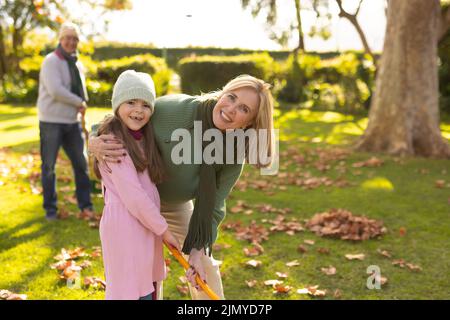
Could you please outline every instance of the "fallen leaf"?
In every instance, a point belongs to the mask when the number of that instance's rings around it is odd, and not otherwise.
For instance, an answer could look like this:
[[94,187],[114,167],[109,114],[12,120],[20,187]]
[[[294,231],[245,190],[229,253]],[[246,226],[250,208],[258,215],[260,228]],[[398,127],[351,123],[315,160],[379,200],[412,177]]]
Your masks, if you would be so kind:
[[81,268],[84,269],[85,269],[92,266],[92,263],[88,260],[84,260],[80,265]]
[[0,300],[27,300],[27,295],[25,294],[17,294],[12,292],[8,290],[0,290]]
[[279,278],[286,279],[288,276],[286,273],[278,272],[276,272],[276,274]]
[[305,241],[304,239],[304,243],[310,245],[314,245],[315,243],[315,241],[306,239]]
[[400,237],[401,236],[405,236],[407,232],[405,227],[401,227],[399,230]]
[[227,244],[223,244],[215,243],[213,245],[213,251],[220,251],[224,249],[228,249],[231,248],[231,245]]
[[289,292],[292,288],[291,286],[281,284],[277,284],[275,285],[274,286],[274,293],[277,294],[285,294]]
[[80,271],[83,269],[79,266],[75,265],[71,265],[64,269],[64,270],[60,276],[60,279],[67,280],[74,280],[79,277],[80,273]]
[[93,259],[94,258],[101,257],[101,247],[96,246],[91,248],[94,250],[90,255]]
[[186,277],[187,276],[180,276],[179,279],[180,280],[182,284],[186,284],[188,281]]
[[85,277],[84,280],[84,285],[87,287],[91,287],[96,289],[105,290],[106,288],[106,282],[99,278],[95,277]]
[[364,254],[346,254],[345,257],[349,260],[364,260],[365,256]]
[[335,275],[336,273],[336,268],[332,266],[327,267],[329,268],[321,268],[321,271],[327,275]]
[[298,266],[301,264],[296,260],[294,260],[285,264],[287,265],[285,266],[290,267]]
[[359,162],[353,164],[352,167],[356,168],[365,167],[378,167],[382,165],[383,163],[383,161],[375,157],[373,157],[365,161]]
[[298,252],[303,253],[305,253],[309,250],[303,245],[299,245],[297,249]]
[[267,286],[273,286],[278,285],[283,283],[283,281],[277,280],[267,280],[263,282],[265,283],[264,284]]
[[377,252],[381,255],[388,258],[391,258],[391,254],[387,251],[385,250],[377,249]]
[[334,293],[334,298],[337,299],[341,299],[342,295],[342,293],[340,289],[336,289]]
[[257,280],[245,280],[246,283],[249,288],[250,288],[254,287],[257,283]]
[[326,290],[318,290],[318,285],[314,286],[312,286],[304,288],[298,289],[297,292],[299,294],[308,294],[317,297],[324,297],[326,294]]
[[249,257],[252,256],[257,256],[263,253],[264,251],[263,247],[257,243],[254,243],[252,247],[248,248],[246,246],[243,250],[245,255]]
[[329,254],[330,252],[331,251],[327,248],[318,248],[317,251],[318,252],[322,254]]
[[435,187],[438,188],[444,188],[445,186],[445,180],[436,180],[435,183]]
[[25,294],[17,294],[13,293],[5,300],[27,300],[27,295]]
[[49,266],[53,269],[59,270],[61,271],[65,269],[74,263],[74,261],[70,260],[61,260],[56,263]]
[[257,260],[250,260],[245,263],[245,264],[252,267],[257,268],[261,266],[262,262]]
[[177,285],[176,287],[178,291],[181,295],[186,296],[188,294],[189,290],[188,286],[184,285]]
[[392,261],[392,265],[397,266],[401,267],[399,268],[404,268],[405,266],[405,261],[402,259],[399,259]]
[[412,271],[422,271],[422,268],[420,266],[409,263],[406,263],[406,266]]

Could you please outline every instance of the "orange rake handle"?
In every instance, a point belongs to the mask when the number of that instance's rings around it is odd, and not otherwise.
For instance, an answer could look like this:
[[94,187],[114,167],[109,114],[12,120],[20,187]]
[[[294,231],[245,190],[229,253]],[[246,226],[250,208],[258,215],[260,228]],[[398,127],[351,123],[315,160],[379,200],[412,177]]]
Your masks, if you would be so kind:
[[[169,250],[182,266],[185,270],[189,269],[190,267],[189,263],[186,260],[179,251],[178,249],[172,246],[166,242],[164,240],[164,243]],[[214,291],[202,280],[198,274],[196,276],[196,281],[197,283],[205,292],[212,300],[220,300],[220,299]]]

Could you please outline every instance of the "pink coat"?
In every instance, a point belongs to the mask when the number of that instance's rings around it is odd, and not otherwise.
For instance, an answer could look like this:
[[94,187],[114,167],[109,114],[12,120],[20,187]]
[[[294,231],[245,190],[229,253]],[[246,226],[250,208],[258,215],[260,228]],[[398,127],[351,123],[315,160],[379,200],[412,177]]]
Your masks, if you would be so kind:
[[119,163],[107,163],[113,173],[108,173],[104,166],[100,165],[104,194],[104,200],[105,204],[100,225],[100,231],[106,282],[106,299],[131,299],[136,300],[151,293],[155,290],[153,282],[162,281],[166,276],[166,272],[163,252],[162,235],[168,227],[167,223],[160,213],[160,198],[156,187],[149,177],[147,171],[138,173],[128,153]]

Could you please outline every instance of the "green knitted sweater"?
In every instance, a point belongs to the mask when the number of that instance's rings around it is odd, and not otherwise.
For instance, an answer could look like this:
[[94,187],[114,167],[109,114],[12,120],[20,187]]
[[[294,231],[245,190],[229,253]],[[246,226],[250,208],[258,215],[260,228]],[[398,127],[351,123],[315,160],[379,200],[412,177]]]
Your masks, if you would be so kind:
[[[177,94],[160,97],[156,99],[155,106],[155,111],[151,118],[155,133],[157,143],[165,163],[168,175],[168,179],[157,186],[162,201],[168,203],[176,203],[183,202],[195,199],[199,181],[199,176],[200,164],[194,164],[194,136],[193,132],[197,109],[200,104],[198,98],[186,95]],[[243,164],[234,164],[232,165],[224,165],[217,184],[218,188],[216,192],[215,206],[213,214],[213,241],[217,240],[217,232],[220,222],[224,219],[226,210],[225,200],[241,174],[243,168]],[[178,128],[183,128],[189,130],[191,138],[191,164],[174,164],[171,159],[172,148],[180,142],[177,141],[171,142],[171,136],[173,131]],[[201,146],[201,141],[196,142]]]
[[[194,164],[194,122],[200,102],[197,97],[181,94],[166,95],[156,99],[155,106],[155,110],[150,120],[153,125],[157,144],[161,152],[163,160],[166,165],[168,177],[165,181],[157,186],[162,201],[171,204],[175,204],[184,202],[195,199],[199,183],[200,164]],[[231,165],[223,165],[217,185],[215,204],[213,215],[213,241],[217,240],[217,233],[219,225],[225,216],[226,208],[225,201],[239,177],[243,168],[243,164],[235,164]],[[180,141],[171,141],[172,132],[180,128],[186,129],[190,132],[191,140],[191,150],[192,164],[174,164],[171,157],[172,150]],[[201,141],[196,142],[201,146]],[[96,131],[95,125],[92,131]]]

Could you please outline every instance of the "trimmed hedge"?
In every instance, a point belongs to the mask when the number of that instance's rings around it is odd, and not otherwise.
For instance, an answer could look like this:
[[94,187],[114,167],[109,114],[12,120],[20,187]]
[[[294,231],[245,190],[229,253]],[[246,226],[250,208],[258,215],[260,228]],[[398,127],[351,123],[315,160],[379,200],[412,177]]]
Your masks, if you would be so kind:
[[165,95],[168,91],[172,73],[168,68],[164,60],[149,54],[139,55],[117,59],[103,61],[97,64],[97,73],[95,79],[112,83],[113,84],[121,73],[126,70],[131,69],[140,72],[144,72],[150,74],[154,80],[156,92],[157,96]]
[[181,81],[181,88],[184,93],[191,94],[198,94],[218,90],[222,88],[227,82],[239,75],[244,74],[248,74],[267,81],[271,80],[273,76],[274,60],[266,53],[260,53],[262,54],[243,55],[231,57],[210,56],[192,57],[182,59],[179,63],[178,68]]

